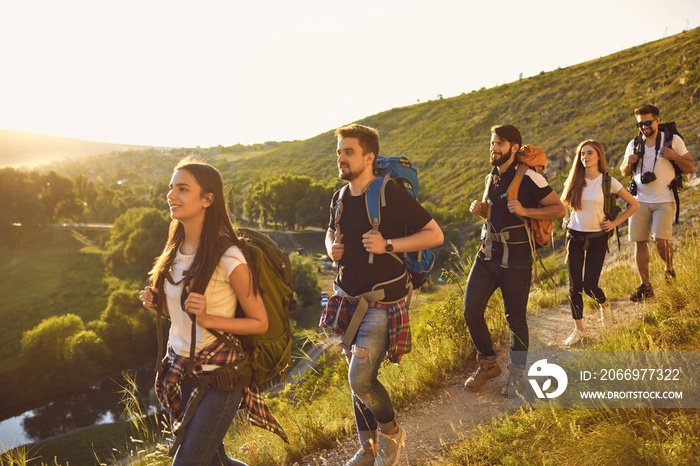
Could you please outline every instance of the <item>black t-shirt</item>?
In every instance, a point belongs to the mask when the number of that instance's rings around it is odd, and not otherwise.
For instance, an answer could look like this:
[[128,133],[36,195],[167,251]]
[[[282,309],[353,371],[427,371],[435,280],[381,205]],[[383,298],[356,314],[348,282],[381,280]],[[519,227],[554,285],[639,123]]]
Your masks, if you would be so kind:
[[[369,291],[377,284],[396,278],[404,272],[404,266],[388,254],[374,254],[373,263],[369,264],[369,255],[362,243],[362,235],[372,229],[368,216],[366,205],[366,195],[352,196],[348,187],[343,198],[343,210],[340,220],[340,230],[345,248],[343,256],[339,262],[339,271],[336,283],[348,294],[356,296]],[[385,239],[390,239],[407,236],[408,232],[416,232],[428,224],[432,219],[431,215],[403,188],[392,183],[386,183],[386,206],[380,209],[381,219],[379,230]],[[340,190],[333,195],[330,211],[329,228],[335,232],[335,210]]]
[[[507,191],[515,175],[517,164],[513,162],[504,173],[499,176],[497,168],[492,171],[494,177],[489,192],[489,199],[493,202],[490,220],[497,233],[505,228],[523,224],[521,219],[507,210]],[[544,177],[533,170],[527,170],[520,185],[517,198],[524,208],[533,208],[538,206],[539,202],[553,191]],[[508,244],[510,265],[526,265],[531,259],[531,250],[529,244]],[[502,256],[502,243],[494,242],[492,260],[500,261]],[[511,234],[522,234],[524,239],[526,234],[524,228]],[[482,241],[478,256],[482,259],[484,245]]]

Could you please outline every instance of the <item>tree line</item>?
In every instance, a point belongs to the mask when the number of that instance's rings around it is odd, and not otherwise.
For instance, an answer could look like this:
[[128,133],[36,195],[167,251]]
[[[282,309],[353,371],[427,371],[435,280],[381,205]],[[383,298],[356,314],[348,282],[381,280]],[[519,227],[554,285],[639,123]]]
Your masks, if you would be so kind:
[[308,176],[285,175],[275,178],[264,178],[250,187],[243,206],[243,215],[249,221],[256,223],[262,228],[274,228],[281,227],[287,230],[294,230],[298,226],[302,228],[313,226],[324,227],[328,224],[330,200],[334,192],[338,187],[338,183],[332,183],[328,185],[314,181]]

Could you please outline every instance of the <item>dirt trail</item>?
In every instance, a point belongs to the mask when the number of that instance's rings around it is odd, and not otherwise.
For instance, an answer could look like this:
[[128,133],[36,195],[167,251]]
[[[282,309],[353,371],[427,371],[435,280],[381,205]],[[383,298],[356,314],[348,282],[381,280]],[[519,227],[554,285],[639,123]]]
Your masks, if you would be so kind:
[[[488,424],[492,418],[498,418],[506,412],[507,402],[500,393],[507,380],[506,371],[476,392],[465,390],[462,385],[469,373],[475,369],[476,364],[473,360],[464,374],[451,376],[432,395],[416,401],[409,406],[397,412],[396,419],[407,431],[406,451],[402,453],[400,465],[433,464],[444,448],[457,440],[458,433],[468,433],[478,425]],[[540,312],[528,318],[530,333],[530,351],[568,350],[579,351],[584,350],[600,340],[602,331],[597,313],[587,309],[584,314],[584,326],[588,338],[573,348],[564,348],[563,343],[570,334],[574,326],[568,305],[560,305]],[[353,435],[339,441],[335,449],[319,451],[298,462],[294,466],[342,466],[358,449],[357,437]],[[641,319],[643,306],[625,300],[611,302],[617,328]],[[501,368],[507,367],[507,343],[498,348]]]

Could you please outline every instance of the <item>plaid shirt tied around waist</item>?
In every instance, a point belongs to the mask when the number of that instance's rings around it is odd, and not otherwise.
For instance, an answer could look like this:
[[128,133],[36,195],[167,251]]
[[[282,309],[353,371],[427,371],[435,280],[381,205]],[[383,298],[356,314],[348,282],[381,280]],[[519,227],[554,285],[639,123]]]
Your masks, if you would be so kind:
[[[389,339],[388,358],[390,362],[398,364],[403,356],[411,351],[411,337],[410,324],[407,310],[404,299],[394,303],[382,303],[374,301],[368,301],[368,307],[384,309],[388,311],[388,325]],[[329,300],[322,313],[319,327],[332,329],[335,335],[343,335],[349,324],[357,302],[355,298],[342,297],[334,293]]]
[[[178,430],[185,414],[186,407],[183,403],[181,385],[186,369],[188,358],[176,354],[169,345],[167,353],[162,362],[164,367],[156,374],[155,388],[157,396],[162,406],[168,411],[172,428],[174,434]],[[251,384],[243,389],[243,394],[239,408],[246,411],[248,420],[251,424],[269,431],[277,435],[288,444],[288,439],[282,427],[267,406],[255,383],[251,381]],[[202,364],[221,366],[240,361],[246,356],[216,339],[212,344],[206,347],[195,356],[195,374],[202,374]],[[188,404],[197,394],[199,388],[195,387],[189,399]]]

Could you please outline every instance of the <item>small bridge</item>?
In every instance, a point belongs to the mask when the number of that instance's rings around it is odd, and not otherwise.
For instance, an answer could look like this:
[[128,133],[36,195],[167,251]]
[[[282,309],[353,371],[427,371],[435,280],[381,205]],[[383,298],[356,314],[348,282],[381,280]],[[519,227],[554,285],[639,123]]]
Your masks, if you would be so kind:
[[113,224],[103,223],[61,223],[59,224],[49,224],[47,227],[55,232],[62,231],[67,231],[79,241],[87,245],[97,244],[102,246],[109,237],[109,232],[113,226]]
[[48,226],[49,228],[65,230],[88,231],[110,231],[114,224],[100,223],[61,223],[59,224],[49,224]]

